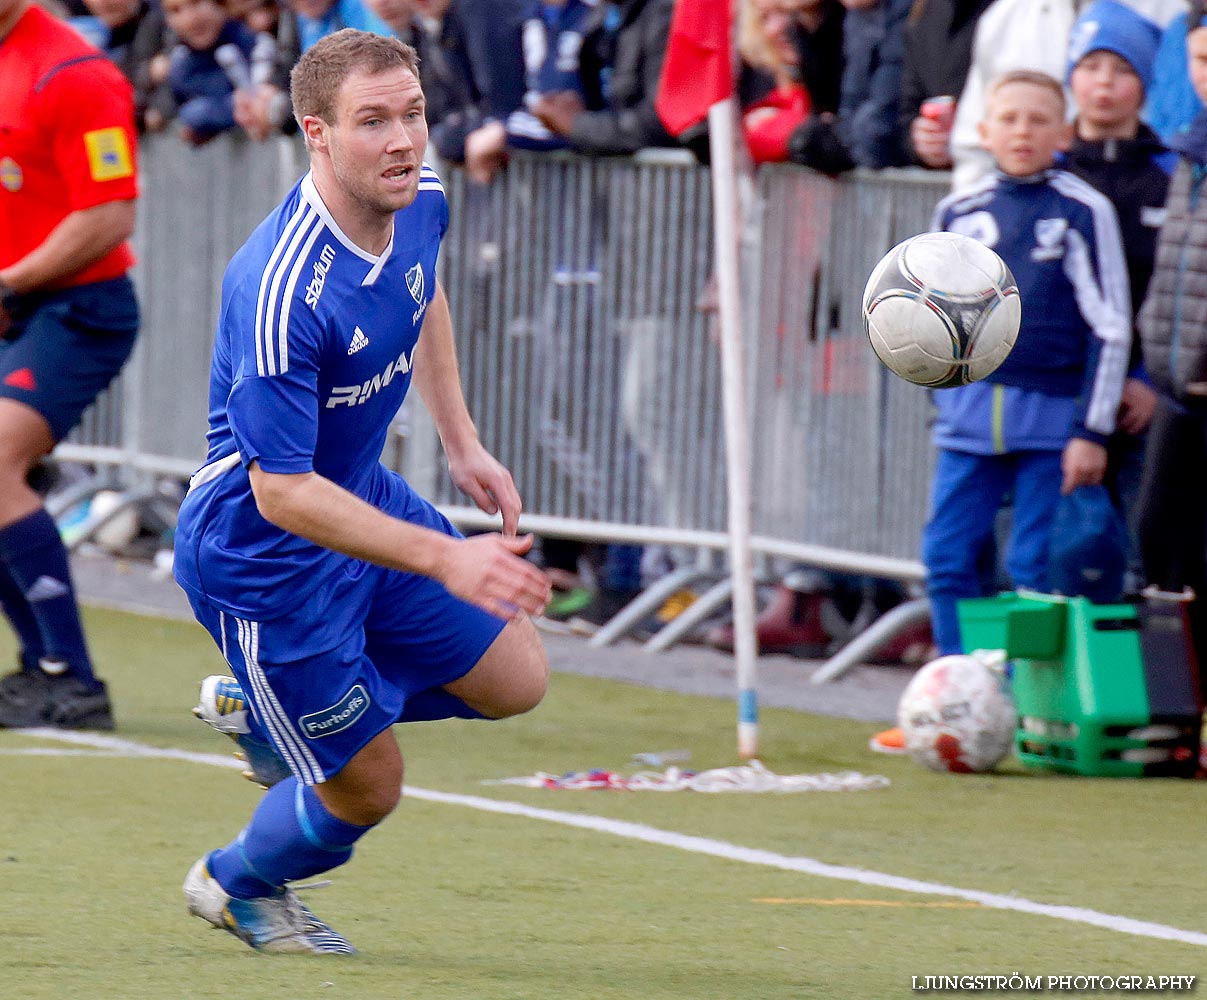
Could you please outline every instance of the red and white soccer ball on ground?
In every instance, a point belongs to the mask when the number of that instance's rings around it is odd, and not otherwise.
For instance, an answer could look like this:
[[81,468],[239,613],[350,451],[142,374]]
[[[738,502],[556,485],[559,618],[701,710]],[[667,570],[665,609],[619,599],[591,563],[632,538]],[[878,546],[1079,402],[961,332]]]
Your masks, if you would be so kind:
[[906,750],[914,759],[932,770],[965,773],[990,771],[1008,755],[1014,742],[1017,720],[1015,705],[1001,672],[986,663],[984,658],[971,655],[950,655],[936,659],[919,670],[902,693],[898,708],[898,723],[904,734]]
[[891,371],[906,380],[932,389],[963,385],[985,378],[1000,366],[1015,345],[1021,319],[1021,302],[1013,274],[995,251],[968,236],[947,232],[929,232],[907,239],[890,250],[873,269],[863,292],[863,311],[866,332],[877,356]]

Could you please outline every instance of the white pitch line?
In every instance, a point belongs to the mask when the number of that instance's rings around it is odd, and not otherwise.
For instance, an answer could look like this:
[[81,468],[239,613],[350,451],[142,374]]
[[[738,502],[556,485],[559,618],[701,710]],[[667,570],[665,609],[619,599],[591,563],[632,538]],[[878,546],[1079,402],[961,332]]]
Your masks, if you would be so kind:
[[[406,797],[549,822],[718,858],[909,893],[952,897],[975,902],[989,908],[1014,911],[1093,926],[1116,932],[1207,947],[1207,934],[1073,906],[1045,904],[1018,897],[977,891],[857,868],[832,864],[801,856],[789,856],[717,840],[667,831],[645,825],[598,816],[533,807],[518,802],[406,786]],[[115,737],[53,729],[24,729],[26,735],[137,757],[172,759],[227,768],[241,768],[241,763],[227,756],[153,747]]]

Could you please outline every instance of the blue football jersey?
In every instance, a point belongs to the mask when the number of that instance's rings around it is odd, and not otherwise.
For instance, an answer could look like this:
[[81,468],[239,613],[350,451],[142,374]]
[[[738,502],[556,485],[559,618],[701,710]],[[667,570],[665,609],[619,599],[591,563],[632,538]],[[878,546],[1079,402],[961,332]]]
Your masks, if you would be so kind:
[[270,473],[319,473],[373,505],[397,512],[401,482],[379,464],[389,427],[410,386],[414,351],[428,306],[435,292],[438,250],[448,223],[447,201],[436,173],[424,163],[415,202],[396,214],[391,244],[376,258],[354,244],[338,227],[307,174],[233,257],[223,279],[221,308],[210,376],[208,454],[181,508],[176,537],[175,575],[182,586],[246,616],[276,615],[299,605],[338,572],[357,572],[358,561],[281,530],[258,514],[246,469],[253,460]]

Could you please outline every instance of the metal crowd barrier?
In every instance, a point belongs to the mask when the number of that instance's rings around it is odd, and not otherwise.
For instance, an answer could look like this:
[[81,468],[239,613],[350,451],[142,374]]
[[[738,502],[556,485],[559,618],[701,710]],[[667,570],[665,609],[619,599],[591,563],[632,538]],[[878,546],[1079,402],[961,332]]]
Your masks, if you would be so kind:
[[[512,470],[525,503],[525,529],[588,540],[660,543],[717,553],[727,546],[719,351],[711,298],[712,228],[708,172],[676,153],[593,161],[565,156],[517,156],[489,189],[474,185],[459,171],[442,171],[452,214],[441,271],[456,327],[467,401],[486,445]],[[865,345],[859,306],[864,277],[891,244],[926,228],[934,204],[946,190],[946,179],[890,171],[834,181],[796,167],[764,167],[748,193],[742,279],[752,429],[754,550],[764,556],[907,580],[921,578],[917,554],[931,464],[926,394],[886,374]],[[60,450],[60,457],[104,466],[143,484],[154,477],[186,478],[203,457],[208,370],[222,272],[230,256],[306,167],[300,144],[284,139],[257,146],[226,136],[198,149],[158,136],[142,147],[143,190],[136,243],[144,332],[125,372]],[[449,482],[434,436],[418,409],[408,409],[387,458],[465,527],[489,524]]]

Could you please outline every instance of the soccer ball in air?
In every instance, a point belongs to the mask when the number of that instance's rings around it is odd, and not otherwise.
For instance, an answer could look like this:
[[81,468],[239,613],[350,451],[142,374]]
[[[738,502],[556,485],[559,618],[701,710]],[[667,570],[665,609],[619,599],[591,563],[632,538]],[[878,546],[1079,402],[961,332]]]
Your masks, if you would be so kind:
[[987,377],[1004,362],[1015,342],[1021,319],[1021,300],[1011,271],[992,249],[967,236],[946,232],[931,232],[909,238],[889,251],[874,268],[865,287],[862,304],[866,331],[877,357],[893,372],[907,381],[933,389],[962,385]]
[[1015,705],[1002,675],[975,655],[950,655],[936,659],[919,670],[903,692],[898,708],[898,723],[904,734],[905,748],[914,759],[932,770],[965,773],[989,771],[1011,751],[1017,725]]

